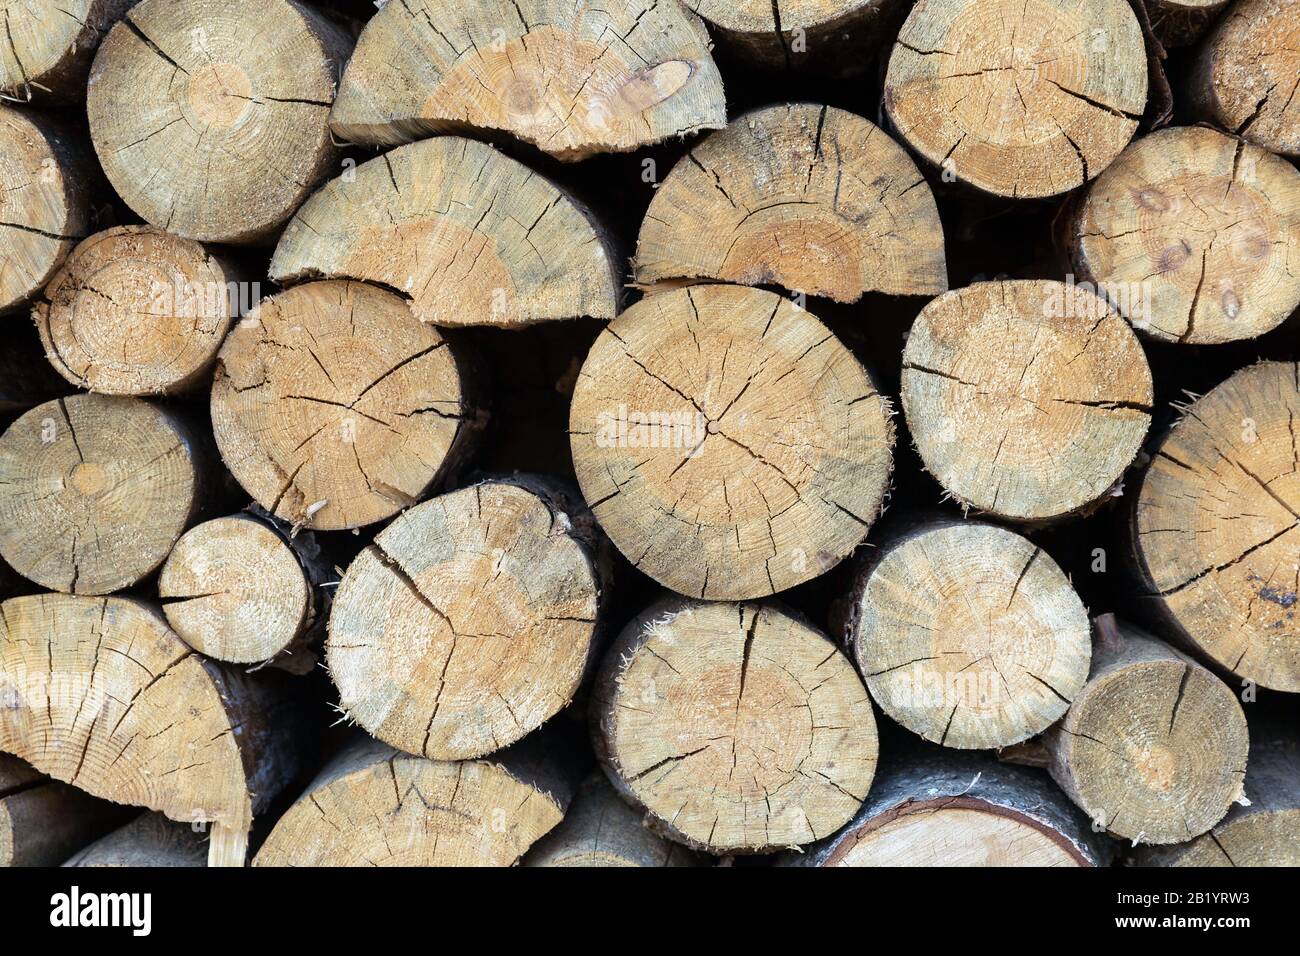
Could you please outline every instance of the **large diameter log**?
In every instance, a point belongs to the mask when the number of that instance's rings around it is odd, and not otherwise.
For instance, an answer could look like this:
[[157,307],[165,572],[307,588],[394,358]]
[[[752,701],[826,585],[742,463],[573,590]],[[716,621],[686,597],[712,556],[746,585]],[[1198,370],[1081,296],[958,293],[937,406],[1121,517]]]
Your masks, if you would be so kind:
[[58,865],[72,852],[117,825],[127,815],[124,809],[97,799],[78,789],[48,778],[20,759],[0,752],[0,867]]
[[330,139],[328,118],[339,70],[351,51],[351,36],[306,5],[290,0],[142,0],[108,33],[97,54],[89,78],[86,103],[94,145],[107,176],[121,198],[143,219],[172,233],[203,241],[245,243],[268,238],[331,170],[339,156]]
[[6,251],[0,265],[0,313],[23,304],[36,296],[74,247],[90,231],[92,188],[102,178],[95,170],[95,161],[88,145],[59,121],[41,115],[0,105],[0,243]]
[[192,390],[205,382],[231,323],[249,303],[251,287],[241,282],[241,272],[228,258],[208,251],[197,242],[174,236],[152,226],[120,226],[95,234],[78,245],[48,285],[32,313],[48,358],[59,374],[78,387],[105,394],[138,395],[172,394]]
[[884,89],[885,110],[903,140],[951,178],[993,195],[1015,198],[1045,197],[1063,193],[1095,177],[1119,154],[1134,133],[1147,100],[1148,68],[1143,34],[1128,0],[1049,0],[1028,4],[1014,0],[933,0],[913,6],[891,53]]
[[845,636],[875,702],[904,727],[937,744],[966,750],[1007,747],[1038,733],[1060,718],[1087,678],[1091,649],[1090,626],[1085,608],[1058,565],[1041,548],[1010,530],[978,522],[942,520],[921,523],[893,536],[870,553],[854,584]]
[[338,589],[330,616],[327,661],[345,713],[378,738],[406,752],[443,760],[481,757],[521,739],[570,703],[594,661],[610,570],[593,521],[565,490],[534,478],[515,478],[482,483],[431,499],[397,517],[350,565]]
[[722,132],[711,135],[675,166],[653,197],[640,230],[636,260],[636,280],[644,284],[676,279],[709,279],[746,284],[778,284],[790,290],[851,303],[870,290],[899,295],[933,295],[948,290],[943,231],[931,191],[907,153],[872,123],[851,113],[825,106],[798,104],[765,108],[739,117]]
[[575,387],[569,426],[574,467],[584,495],[612,542],[640,569],[674,592],[705,598],[746,599],[772,594],[813,578],[841,560],[861,542],[881,510],[889,480],[893,434],[889,407],[860,363],[816,317],[771,292],[732,286],[705,285],[646,297],[603,330],[586,359]]
[[1065,226],[1071,264],[1080,281],[1091,283],[1142,332],[1159,341],[1212,344],[1259,336],[1279,325],[1300,305],[1300,173],[1289,163],[1247,143],[1198,126],[1164,129],[1134,142],[1098,177]]
[[564,820],[536,843],[521,863],[528,867],[675,867],[704,865],[708,859],[658,835],[645,825],[641,814],[621,798],[603,774],[597,772],[581,785]]
[[709,38],[700,20],[678,4],[636,0],[601,7],[564,0],[475,0],[454,4],[429,0],[385,4],[367,24],[345,71],[331,116],[331,127],[339,137],[355,142],[390,146],[434,133],[466,130],[504,131],[562,160],[579,160],[596,153],[632,151],[648,144],[726,125],[726,107],[721,78],[709,52]]
[[169,630],[159,610],[135,600],[47,594],[11,599],[0,605],[0,750],[22,757],[43,773],[113,802],[155,809],[176,821],[213,824],[208,858],[211,864],[242,865],[250,823],[297,773],[303,750],[296,739],[299,714],[272,674],[249,676],[201,657]]
[[1290,0],[1239,0],[1203,42],[1189,81],[1193,104],[1201,116],[1267,150],[1292,157],[1300,156],[1300,99],[1296,95],[1296,78],[1300,71],[1300,47],[1296,42],[1296,12]]
[[211,397],[212,428],[221,454],[236,479],[259,504],[284,521],[319,530],[355,528],[381,520],[414,503],[454,467],[484,420],[470,402],[468,370],[439,330],[416,319],[398,295],[360,282],[326,281],[297,286],[267,299],[231,332],[219,353]]
[[1079,513],[1102,500],[1134,460],[1148,429],[1153,393],[1151,373],[1141,346],[1129,325],[1091,290],[1054,281],[1016,280],[978,283],[946,294],[927,304],[914,323],[903,354],[902,402],[911,434],[927,470],[963,505],[1010,519],[1044,521]]
[[1230,0],[1144,0],[1153,33],[1164,47],[1171,48],[1188,45],[1198,40],[1229,4]]
[[166,867],[203,867],[207,860],[207,832],[194,824],[172,821],[159,812],[147,812],[138,815],[136,819],[89,845],[65,861],[62,866],[83,868]]
[[137,0],[17,0],[4,5],[5,42],[0,45],[0,96],[42,104],[71,102],[84,96],[86,80],[94,53],[102,37]]
[[593,692],[591,716],[596,755],[621,795],[645,811],[647,826],[690,847],[719,854],[763,852],[811,842],[833,833],[857,812],[870,787],[877,757],[877,735],[870,700],[850,662],[829,639],[808,624],[772,604],[700,603],[674,597],[651,606],[627,626],[606,655]]
[[1050,755],[1049,771],[1068,796],[1099,826],[1133,843],[1164,844],[1186,842],[1212,828],[1242,796],[1248,749],[1245,714],[1232,691],[1204,667],[1152,637],[1108,615],[1098,619],[1089,681],[1075,698],[1062,721],[1043,736]]
[[517,862],[536,840],[560,823],[573,796],[574,780],[540,759],[532,739],[488,759],[462,762],[435,761],[404,754],[367,737],[341,750],[280,819],[255,857],[254,866],[510,866]]
[[197,515],[204,501],[204,476],[214,459],[207,439],[174,412],[134,398],[79,394],[38,406],[20,417],[0,437],[0,554],[19,573],[46,588],[77,594],[104,594],[133,585],[159,567],[183,531]]
[[582,317],[612,319],[619,309],[619,258],[593,217],[554,184],[485,144],[449,135],[395,149],[331,181],[308,200],[285,228],[269,267],[270,277],[283,284],[320,276],[357,279],[385,285],[409,297],[411,309],[422,320],[444,326],[477,325],[511,326]]
[[1132,543],[1139,575],[1147,591],[1140,604],[1164,632],[1241,678],[1277,690],[1300,692],[1300,622],[1297,618],[1297,550],[1300,546],[1300,449],[1296,421],[1300,419],[1300,364],[1265,362],[1241,370],[1185,409],[1185,417],[1161,439],[1141,482],[1131,520]]

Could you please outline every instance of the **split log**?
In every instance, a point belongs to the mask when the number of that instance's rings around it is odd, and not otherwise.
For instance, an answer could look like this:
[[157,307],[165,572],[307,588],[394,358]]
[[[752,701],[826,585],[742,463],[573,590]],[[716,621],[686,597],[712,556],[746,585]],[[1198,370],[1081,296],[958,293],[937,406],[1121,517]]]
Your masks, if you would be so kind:
[[277,823],[253,861],[255,866],[509,866],[516,863],[537,839],[560,823],[573,796],[573,781],[555,767],[540,761],[535,737],[488,760],[441,762],[404,754],[366,737],[344,749],[330,762]]
[[42,775],[25,762],[7,754],[0,753],[0,867],[58,865],[72,852],[115,826],[125,815],[123,809],[99,800],[75,788]]
[[1061,717],[1087,677],[1092,644],[1087,611],[1059,566],[1042,549],[1012,531],[985,523],[942,520],[920,523],[892,535],[871,551],[856,579],[844,635],[875,702],[900,724],[927,740],[961,749],[989,749],[1009,746],[1040,732]]
[[979,283],[935,298],[918,315],[904,349],[901,394],[907,422],[925,467],[962,506],[1012,519],[1046,521],[1080,513],[1105,497],[1136,457],[1149,425],[1153,393],[1152,376],[1142,348],[1129,325],[1100,298],[1084,287],[1052,281],[1017,280]]
[[398,295],[356,282],[326,281],[297,286],[267,299],[231,332],[219,353],[211,399],[213,429],[220,452],[237,481],[263,508],[294,525],[321,530],[355,528],[382,520],[417,501],[454,467],[483,423],[481,413],[471,404],[469,370],[440,331],[415,319]]
[[24,0],[5,4],[5,44],[0,45],[0,97],[37,102],[41,104],[72,102],[84,96],[86,80],[94,53],[102,37],[137,0]]
[[75,245],[91,231],[91,203],[96,184],[101,181],[90,147],[62,122],[40,114],[0,106],[0,242],[6,250],[0,265],[0,313],[30,301],[43,288]]
[[1212,828],[1242,796],[1248,748],[1246,719],[1232,691],[1205,668],[1149,635],[1106,615],[1097,619],[1092,665],[1088,680],[1061,722],[1043,735],[1050,757],[1049,772],[1069,797],[1099,826],[1136,843],[1164,844],[1188,841]]
[[16,571],[45,588],[78,594],[105,594],[131,586],[157,569],[205,502],[207,477],[216,462],[205,435],[174,412],[134,398],[78,394],[41,405],[23,415],[0,436],[0,553]]
[[147,812],[137,816],[135,820],[86,847],[65,862],[63,866],[80,868],[163,867],[203,867],[207,860],[206,833],[192,824],[175,822],[156,812]]
[[866,803],[852,823],[830,839],[780,861],[786,865],[829,867],[956,866],[1086,867],[1107,865],[1113,855],[1107,840],[1041,771],[1001,764],[987,755],[958,753],[925,746],[883,763]]
[[893,432],[889,406],[859,362],[816,317],[771,292],[733,286],[705,285],[651,296],[635,304],[604,330],[588,354],[575,388],[569,423],[573,461],[584,495],[613,544],[639,569],[675,592],[706,598],[747,599],[768,595],[816,577],[852,552],[881,511],[889,480]]
[[174,821],[213,823],[209,855],[210,865],[243,865],[249,824],[296,774],[304,752],[299,738],[300,713],[273,674],[250,676],[199,656],[170,631],[157,608],[135,600],[46,594],[11,599],[0,604],[0,749],[19,756],[44,773],[109,801],[158,810]]
[[739,117],[724,131],[710,136],[676,165],[655,194],[641,227],[636,258],[636,280],[646,284],[677,279],[708,279],[754,285],[774,283],[795,291],[850,303],[871,290],[897,295],[933,295],[948,290],[942,227],[931,190],[906,152],[870,122],[850,113],[825,106],[800,104],[770,107]]
[[1222,13],[1231,0],[1144,0],[1153,33],[1164,47],[1171,48],[1188,45],[1196,42]]
[[174,236],[152,226],[122,226],[98,233],[79,244],[46,288],[33,313],[49,361],[68,382],[94,392],[117,395],[173,394],[197,389],[206,383],[217,353],[233,319],[240,317],[248,296],[240,271],[228,258],[211,253],[197,242]]
[[1161,630],[1242,679],[1282,691],[1300,692],[1300,621],[1297,617],[1297,550],[1300,544],[1300,454],[1295,421],[1300,418],[1300,364],[1267,362],[1245,368],[1185,408],[1185,417],[1161,439],[1142,478],[1130,524],[1138,574],[1146,592],[1139,604]]
[[122,200],[143,219],[170,232],[201,241],[245,243],[269,239],[338,161],[339,153],[331,143],[328,120],[338,74],[352,49],[352,37],[314,10],[293,0],[141,0],[111,29],[98,51],[89,77],[86,105],[94,144],[106,174]]
[[440,760],[468,759],[490,753],[523,738],[570,703],[594,661],[610,568],[594,522],[563,488],[531,476],[482,483],[437,497],[401,514],[349,567],[337,591],[329,625],[326,660],[346,713],[374,736],[402,750]]
[[870,787],[877,757],[877,732],[868,694],[848,659],[818,630],[775,605],[696,602],[675,597],[652,605],[627,626],[606,655],[593,692],[591,716],[596,753],[620,795],[645,810],[648,827],[689,847],[718,854],[763,852],[819,840],[843,826],[858,810]]
[[422,320],[444,326],[479,325],[510,326],[581,317],[612,319],[619,308],[619,257],[594,219],[555,184],[484,144],[450,135],[395,149],[328,183],[299,210],[284,231],[269,268],[270,277],[283,285],[315,277],[351,278],[385,285],[411,298],[411,308]]
[[522,862],[527,867],[677,867],[706,865],[707,859],[657,835],[643,824],[641,814],[622,800],[602,773],[598,772],[583,783],[563,821],[534,845]]
[[386,4],[366,25],[342,79],[330,123],[337,136],[354,142],[390,146],[439,132],[504,131],[560,159],[573,162],[601,152],[628,152],[656,142],[726,125],[726,107],[721,78],[709,52],[709,39],[701,21],[677,3],[634,0],[604,7],[553,0],[471,0],[457,4],[422,0]]
[[318,661],[314,651],[328,616],[328,596],[322,585],[336,578],[310,532],[291,536],[267,516],[246,512],[200,523],[181,536],[162,567],[157,587],[167,621],[178,636],[193,648],[216,660],[245,664],[264,662],[297,674],[309,672]]
[[890,121],[906,143],[953,179],[994,195],[1015,198],[1047,197],[1064,193],[1095,177],[1119,154],[1134,133],[1147,101],[1148,68],[1144,37],[1128,0],[1098,0],[1083,5],[1071,0],[1051,0],[1031,5],[1009,0],[933,0],[913,7],[892,50],[885,81],[884,102]]
[[1300,73],[1300,48],[1293,42],[1295,10],[1290,0],[1239,0],[1203,42],[1190,81],[1192,103],[1200,115],[1224,129],[1274,153],[1300,158],[1300,99],[1296,95],[1296,78]]
[[1300,304],[1300,175],[1291,164],[1259,148],[1200,126],[1160,130],[1131,144],[1095,182],[1067,222],[1067,243],[1073,271],[1128,317],[1136,329],[1159,341],[1211,344],[1256,337],[1281,324]]

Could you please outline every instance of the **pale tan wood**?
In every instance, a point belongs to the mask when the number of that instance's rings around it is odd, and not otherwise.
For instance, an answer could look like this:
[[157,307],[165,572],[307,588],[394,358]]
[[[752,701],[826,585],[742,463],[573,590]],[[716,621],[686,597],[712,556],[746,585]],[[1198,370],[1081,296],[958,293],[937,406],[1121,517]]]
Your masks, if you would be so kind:
[[205,481],[214,460],[206,437],[174,411],[135,398],[77,394],[40,405],[20,417],[0,437],[0,555],[21,574],[45,588],[80,594],[104,594],[136,584],[159,566],[205,502]]
[[630,561],[661,584],[677,592],[706,598],[747,599],[775,593],[817,576],[854,550],[880,512],[889,481],[893,435],[889,406],[859,362],[816,317],[771,292],[734,286],[704,285],[647,297],[609,324],[589,352],[575,386],[569,424],[573,463],[584,495],[610,539]]
[[874,701],[904,727],[935,743],[964,750],[1006,747],[1037,734],[1061,717],[1087,677],[1091,650],[1088,614],[1060,567],[1042,549],[1012,531],[985,523],[942,520],[912,526],[870,552],[855,582],[845,636]]
[[1095,177],[1120,153],[1135,131],[1147,99],[1148,68],[1143,34],[1128,0],[933,0],[913,6],[890,55],[884,91],[885,110],[901,138],[929,161],[960,181],[997,196],[1025,198],[1059,195]]
[[911,434],[927,470],[964,506],[1012,519],[1042,521],[1065,517],[1094,505],[1109,492],[1135,458],[1149,425],[1153,390],[1151,373],[1140,343],[1124,319],[1087,288],[1046,280],[982,282],[942,295],[923,308],[911,330],[903,355],[902,402]]
[[1097,825],[1135,844],[1165,844],[1187,842],[1212,828],[1242,796],[1249,747],[1245,714],[1232,691],[1208,670],[1153,637],[1107,615],[1098,619],[1090,677],[1062,720],[1043,737],[1051,756],[1050,772],[1062,789]]
[[86,80],[94,53],[105,33],[138,0],[0,0],[0,16],[4,23],[3,40],[0,44],[0,98],[35,102],[42,105],[74,101],[84,96]]
[[425,321],[444,326],[477,325],[510,326],[586,316],[607,320],[617,314],[620,277],[618,256],[591,215],[549,180],[484,144],[456,136],[443,136],[395,149],[324,185],[295,215],[283,233],[269,268],[270,277],[283,285],[320,276],[358,279],[385,285],[409,298],[413,312]]
[[533,731],[572,701],[595,656],[610,571],[590,516],[563,489],[526,476],[480,483],[424,502],[395,519],[351,564],[338,587],[330,618],[326,660],[344,712],[373,735],[403,751],[442,760],[473,758],[497,751]]
[[1222,128],[1272,152],[1292,157],[1300,156],[1300,55],[1296,12],[1290,0],[1238,0],[1203,42],[1190,81],[1192,100],[1201,115]]
[[367,24],[345,72],[331,116],[331,126],[338,137],[355,142],[389,146],[435,133],[466,130],[505,131],[562,160],[579,160],[596,153],[632,151],[648,144],[726,125],[726,107],[721,77],[709,53],[709,39],[701,21],[676,2],[634,0],[603,6],[566,0],[467,0],[454,4],[433,0],[386,3]]
[[147,812],[139,815],[131,822],[87,846],[62,864],[67,867],[92,868],[180,867],[201,867],[206,865],[208,851],[206,831],[201,826],[169,820],[161,813]]
[[202,241],[247,243],[269,238],[323,178],[335,168],[340,154],[332,143],[327,121],[339,73],[353,46],[350,34],[308,6],[289,0],[141,0],[111,29],[98,51],[89,78],[86,103],[92,137],[103,168],[119,196],[143,219],[170,232]]
[[250,285],[243,281],[243,272],[226,257],[213,253],[194,241],[174,236],[152,226],[120,226],[94,234],[78,245],[49,283],[32,313],[49,361],[64,378],[78,387],[105,394],[141,396],[187,392],[205,383],[230,324],[250,295]]
[[1300,367],[1296,363],[1264,362],[1245,368],[1187,407],[1184,418],[1162,438],[1143,477],[1132,516],[1131,529],[1138,571],[1147,591],[1143,604],[1167,632],[1243,680],[1282,691],[1300,692],[1300,623],[1295,616],[1300,577],[1297,562],[1300,532]]
[[58,781],[52,781],[18,758],[0,752],[0,867],[57,865],[71,852],[116,826],[127,812]]
[[1191,44],[1200,38],[1229,5],[1230,0],[1144,0],[1153,32],[1162,45],[1168,49]]
[[1133,142],[1094,183],[1068,225],[1069,256],[1080,281],[1091,282],[1130,319],[1136,329],[1160,341],[1211,344],[1256,337],[1281,324],[1300,304],[1300,175],[1291,164],[1250,144],[1199,126],[1164,129]]
[[653,197],[639,232],[635,277],[643,285],[684,278],[709,279],[746,284],[778,284],[790,290],[850,303],[871,290],[899,295],[933,295],[948,290],[943,231],[930,188],[904,150],[872,123],[849,112],[813,104],[772,106],[740,116],[722,132],[711,135],[675,166]]
[[[213,823],[211,863],[242,865],[241,846],[252,820],[297,773],[302,743],[296,739],[300,716],[271,675],[251,677],[201,657],[171,633],[157,608],[136,600],[47,594],[10,599],[0,605],[0,750],[18,755],[42,772],[106,800],[158,810],[175,821]],[[218,845],[217,828],[236,837]]]
[[628,624],[607,653],[592,694],[593,743],[605,769],[620,794],[645,810],[648,825],[687,846],[720,854],[761,852],[807,843],[831,835],[857,812],[871,784],[877,757],[876,727],[867,691],[847,658],[817,629],[772,604],[703,603],[674,597],[654,604]]
[[293,525],[321,530],[353,528],[379,521],[416,502],[454,467],[485,419],[471,403],[465,365],[438,329],[417,320],[397,295],[364,283],[330,280],[293,287],[267,299],[231,332],[219,353],[211,400],[213,429],[221,454],[236,479],[261,506]]

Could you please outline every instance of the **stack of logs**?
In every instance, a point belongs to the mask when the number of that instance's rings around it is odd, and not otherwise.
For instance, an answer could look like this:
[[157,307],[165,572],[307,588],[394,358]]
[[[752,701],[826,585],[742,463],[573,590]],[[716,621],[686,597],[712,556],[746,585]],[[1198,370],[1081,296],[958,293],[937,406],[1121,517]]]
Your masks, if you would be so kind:
[[797,866],[1300,864],[1300,337],[1300,110],[1297,0],[762,0],[396,0],[31,0],[6,5],[0,67],[0,864],[705,866],[736,855]]

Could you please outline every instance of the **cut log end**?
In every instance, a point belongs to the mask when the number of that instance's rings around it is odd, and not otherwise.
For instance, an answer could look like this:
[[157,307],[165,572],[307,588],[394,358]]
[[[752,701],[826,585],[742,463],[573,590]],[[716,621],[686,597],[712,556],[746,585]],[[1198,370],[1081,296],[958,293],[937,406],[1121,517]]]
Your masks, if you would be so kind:
[[873,124],[850,113],[821,105],[774,106],[739,117],[726,130],[708,138],[675,167],[655,194],[641,228],[636,259],[636,279],[644,284],[691,277],[751,285],[778,284],[790,290],[851,303],[870,290],[899,295],[932,295],[948,289],[942,228],[930,188],[906,153]]
[[592,348],[578,378],[570,414],[570,440],[576,472],[585,497],[611,540],[637,567],[675,592],[708,598],[745,599],[772,594],[817,576],[853,551],[881,510],[890,475],[893,433],[888,404],[854,356],[815,317],[770,292],[716,284],[644,298],[608,326]]
[[1150,424],[1153,382],[1142,347],[1128,325],[1107,303],[1082,287],[1051,281],[1016,281],[979,283],[941,296],[927,305],[914,324],[903,354],[902,402],[912,436],[925,465],[950,494],[969,507],[1013,519],[1046,521],[1078,513],[1102,499],[1133,461]]
[[6,753],[0,753],[0,868],[23,866],[57,866],[74,851],[114,827],[129,814],[128,810],[100,800],[64,783],[52,780],[36,771],[27,763]]
[[24,0],[4,5],[4,42],[0,44],[0,96],[45,105],[71,102],[84,95],[86,78],[94,52],[103,35],[136,0]]
[[612,647],[597,681],[592,714],[596,749],[612,782],[624,795],[646,810],[650,826],[691,847],[716,853],[752,853],[807,843],[831,834],[854,815],[870,787],[877,756],[876,728],[866,691],[848,659],[822,634],[774,606],[699,602],[675,599],[654,605],[629,624]]
[[946,177],[998,196],[1026,198],[1059,195],[1095,177],[1119,154],[1133,134],[1146,104],[1148,68],[1143,33],[1127,0],[1102,0],[1082,6],[1070,0],[1054,0],[1028,5],[1015,0],[938,0],[913,7],[892,50],[885,82],[885,108],[899,135],[928,161],[943,168]]

